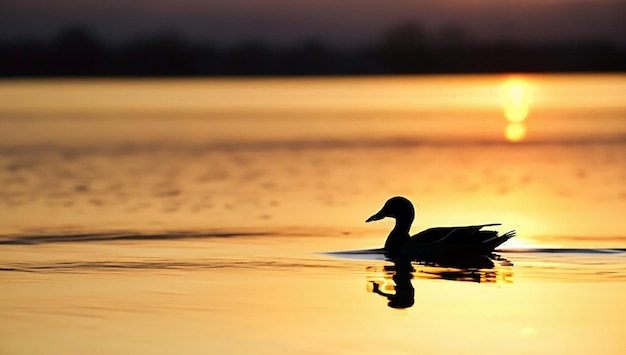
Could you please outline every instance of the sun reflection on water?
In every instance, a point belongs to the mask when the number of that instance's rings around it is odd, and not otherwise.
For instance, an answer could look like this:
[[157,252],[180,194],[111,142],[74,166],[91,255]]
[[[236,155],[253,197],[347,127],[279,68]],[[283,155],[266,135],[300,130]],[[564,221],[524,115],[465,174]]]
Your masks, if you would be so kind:
[[532,98],[531,87],[527,80],[515,77],[507,79],[502,85],[504,114],[508,122],[504,134],[507,140],[511,142],[518,142],[524,139],[527,131],[523,121],[528,117]]
[[514,122],[508,124],[505,130],[505,136],[509,141],[514,142],[518,142],[522,140],[525,136],[526,134],[526,128],[524,124],[519,122]]

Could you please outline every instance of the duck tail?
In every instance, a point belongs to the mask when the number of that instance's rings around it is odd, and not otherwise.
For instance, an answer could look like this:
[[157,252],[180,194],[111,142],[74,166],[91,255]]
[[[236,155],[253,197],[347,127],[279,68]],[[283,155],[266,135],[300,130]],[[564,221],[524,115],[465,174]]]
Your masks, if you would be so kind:
[[483,241],[484,250],[486,250],[490,252],[511,238],[516,236],[516,231],[514,230],[510,230],[512,231],[507,232],[500,236],[495,236],[491,238],[487,239]]

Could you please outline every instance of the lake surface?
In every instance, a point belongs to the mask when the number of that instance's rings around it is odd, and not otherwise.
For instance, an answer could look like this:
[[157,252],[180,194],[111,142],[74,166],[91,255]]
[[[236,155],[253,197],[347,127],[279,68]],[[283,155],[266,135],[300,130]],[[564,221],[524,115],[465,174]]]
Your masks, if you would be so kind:
[[[626,226],[626,75],[506,75],[500,76],[469,76],[261,79],[0,81],[0,282],[0,354],[217,353],[285,354],[290,353],[467,353],[498,350],[510,353],[621,353],[626,346]],[[401,264],[367,250],[381,247],[394,221],[363,222],[391,196],[404,195],[417,205],[413,232],[432,226],[502,223],[501,233],[515,228],[518,236],[501,247],[497,258],[470,265]]]

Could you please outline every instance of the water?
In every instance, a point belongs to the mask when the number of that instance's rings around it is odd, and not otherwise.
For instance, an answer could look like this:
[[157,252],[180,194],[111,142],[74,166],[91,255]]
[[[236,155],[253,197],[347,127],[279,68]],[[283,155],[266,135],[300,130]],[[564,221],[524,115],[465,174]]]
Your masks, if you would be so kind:
[[[522,96],[506,97],[506,76],[474,76],[314,79],[0,81],[0,277],[4,286],[0,298],[0,352],[9,354],[52,353],[373,353],[470,353],[496,347],[512,353],[619,353],[625,347],[626,243],[623,216],[626,205],[626,76],[525,76]],[[396,264],[377,252],[392,225],[390,221],[363,223],[392,195],[405,195],[416,204],[417,216],[413,231],[432,226],[501,222],[501,232],[516,228],[518,236],[501,247],[496,257],[464,265]]]

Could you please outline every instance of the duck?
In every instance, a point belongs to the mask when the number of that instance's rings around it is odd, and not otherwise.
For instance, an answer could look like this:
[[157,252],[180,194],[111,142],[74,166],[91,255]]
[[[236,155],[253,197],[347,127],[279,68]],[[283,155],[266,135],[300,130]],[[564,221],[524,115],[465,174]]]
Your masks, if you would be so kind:
[[396,196],[387,200],[382,208],[376,213],[367,219],[366,223],[383,219],[387,217],[395,219],[395,226],[387,237],[383,250],[387,253],[396,256],[417,258],[442,257],[461,257],[484,256],[492,255],[497,247],[516,235],[515,229],[500,235],[495,231],[482,228],[502,225],[498,223],[465,226],[429,228],[412,236],[409,233],[411,225],[415,217],[415,211],[413,205],[406,197]]

